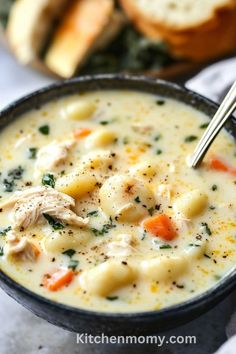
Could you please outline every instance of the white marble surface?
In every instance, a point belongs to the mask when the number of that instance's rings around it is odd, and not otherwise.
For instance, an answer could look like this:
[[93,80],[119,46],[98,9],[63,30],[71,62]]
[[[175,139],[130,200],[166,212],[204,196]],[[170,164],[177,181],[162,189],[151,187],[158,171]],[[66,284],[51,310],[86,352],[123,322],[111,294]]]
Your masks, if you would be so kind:
[[[148,350],[151,353],[180,354],[205,354],[212,353],[226,340],[225,329],[227,323],[233,311],[232,299],[235,295],[227,299],[217,307],[193,322],[170,332],[164,333],[167,335],[196,335],[197,339],[197,344],[188,346],[178,345],[167,345],[159,349],[154,345],[140,345],[126,346],[118,345],[114,346],[88,345],[77,345],[75,334],[70,333],[54,326],[35,316],[19,305],[0,290],[0,354],[38,354],[36,353],[49,354],[106,353],[143,353]],[[15,60],[6,50],[0,39],[0,108],[4,106],[14,99],[27,93],[43,86],[53,81],[29,69],[21,67]],[[193,89],[193,81],[191,84]]]

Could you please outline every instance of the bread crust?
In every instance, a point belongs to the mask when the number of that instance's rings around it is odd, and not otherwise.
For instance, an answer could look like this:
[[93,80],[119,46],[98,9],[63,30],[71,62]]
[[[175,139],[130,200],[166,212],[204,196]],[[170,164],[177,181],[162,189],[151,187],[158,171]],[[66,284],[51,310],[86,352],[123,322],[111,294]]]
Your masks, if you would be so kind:
[[195,28],[181,30],[169,29],[161,23],[154,23],[150,21],[142,14],[140,14],[134,6],[132,0],[120,0],[120,1],[128,16],[139,31],[149,38],[155,40],[161,40],[167,43],[172,54],[178,57],[182,57],[190,59],[197,62],[207,61],[227,54],[235,50],[236,50],[236,6],[232,8],[232,2],[230,7],[218,9],[214,17],[205,23]]
[[100,37],[109,24],[114,13],[114,0],[76,0],[68,9],[55,33],[45,58],[45,63],[50,69],[61,77],[68,78],[74,75],[78,67],[82,65],[88,57],[97,47]]

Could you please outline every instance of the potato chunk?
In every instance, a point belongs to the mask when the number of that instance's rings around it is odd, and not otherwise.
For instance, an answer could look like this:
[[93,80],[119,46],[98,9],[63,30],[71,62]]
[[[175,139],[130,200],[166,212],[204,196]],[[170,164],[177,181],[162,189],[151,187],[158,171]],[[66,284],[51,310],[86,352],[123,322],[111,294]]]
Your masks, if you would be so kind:
[[128,264],[126,265],[119,261],[108,261],[101,264],[90,270],[83,272],[80,277],[80,284],[82,288],[92,294],[102,296],[106,296],[115,290],[131,283],[136,277],[136,273]]
[[74,198],[74,199],[78,199],[90,192],[95,188],[97,181],[95,177],[86,173],[72,173],[58,179],[56,183],[56,189],[61,192],[66,194]]
[[102,148],[113,143],[114,143],[115,139],[116,139],[116,135],[114,132],[107,129],[98,129],[88,136],[85,141],[85,146],[87,149]]
[[142,218],[148,215],[148,209],[154,207],[155,203],[155,199],[153,193],[145,183],[133,177],[121,175],[115,175],[106,180],[100,190],[99,197],[100,195],[101,206],[105,213],[113,217],[117,217],[122,221],[132,222],[134,221],[138,221]]
[[91,102],[84,100],[77,100],[79,101],[72,102],[63,108],[62,113],[63,118],[65,118],[75,120],[85,120],[92,117],[92,116],[96,109],[96,105],[92,102]]
[[196,189],[184,194],[180,197],[174,202],[174,207],[175,211],[179,212],[187,218],[191,218],[198,215],[205,209],[207,205],[208,199],[207,195],[199,190]]

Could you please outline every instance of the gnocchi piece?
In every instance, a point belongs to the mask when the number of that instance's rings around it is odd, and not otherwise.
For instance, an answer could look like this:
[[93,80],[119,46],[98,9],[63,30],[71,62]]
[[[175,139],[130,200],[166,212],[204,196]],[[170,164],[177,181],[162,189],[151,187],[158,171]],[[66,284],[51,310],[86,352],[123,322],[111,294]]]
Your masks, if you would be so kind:
[[101,148],[111,144],[115,142],[116,136],[116,135],[113,131],[106,129],[98,129],[89,135],[85,140],[85,147],[88,149]]
[[206,208],[208,200],[208,196],[204,193],[197,189],[184,194],[175,201],[173,206],[175,211],[181,214],[187,218],[191,218],[196,216],[198,215]]
[[101,264],[90,270],[83,272],[80,277],[80,284],[82,288],[92,294],[100,296],[107,296],[115,290],[122,287],[127,285],[134,281],[136,277],[136,271],[132,267],[127,264],[124,264],[120,261],[108,261]]
[[96,105],[92,102],[83,100],[77,100],[79,101],[72,102],[63,108],[62,113],[63,118],[71,119],[76,120],[85,120],[92,117],[92,116],[96,109]]
[[66,194],[74,198],[74,199],[78,199],[90,192],[95,188],[97,181],[95,177],[86,173],[71,173],[69,174],[64,176],[58,179],[57,179],[55,188],[62,193]]
[[79,236],[74,235],[73,233],[63,232],[54,232],[47,235],[43,238],[42,243],[43,247],[46,252],[53,253],[61,253],[66,250],[71,249],[75,249],[79,247],[79,246],[88,242],[90,237],[88,233],[84,231],[80,230],[80,232]]
[[183,255],[184,256],[171,256],[169,257],[165,256],[142,261],[140,267],[141,275],[154,281],[163,281],[175,278],[182,274],[187,268],[188,264],[187,258]]
[[112,152],[108,150],[97,150],[91,152],[87,154],[81,159],[79,168],[83,170],[103,170],[103,171],[107,169],[110,165],[112,165],[115,155],[115,154],[110,153]]
[[153,193],[145,183],[133,177],[121,175],[114,175],[105,181],[99,192],[101,206],[105,213],[106,213],[112,217],[115,217],[122,221],[131,222],[138,221],[148,215],[148,209],[155,207],[155,199]]
[[151,161],[144,161],[134,165],[129,169],[129,173],[132,175],[136,175],[139,177],[144,177],[151,178],[155,176],[157,172],[157,164],[150,160]]

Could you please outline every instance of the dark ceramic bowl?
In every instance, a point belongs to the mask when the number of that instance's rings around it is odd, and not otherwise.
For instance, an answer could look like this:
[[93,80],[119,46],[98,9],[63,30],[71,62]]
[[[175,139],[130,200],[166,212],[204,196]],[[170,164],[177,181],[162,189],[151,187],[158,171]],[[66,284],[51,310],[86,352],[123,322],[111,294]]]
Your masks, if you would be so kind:
[[[140,335],[157,333],[161,331],[173,328],[192,320],[212,308],[236,287],[236,274],[233,270],[211,288],[203,293],[187,301],[158,311],[154,311],[139,313],[106,313],[90,311],[72,307],[49,300],[30,291],[17,283],[0,270],[0,286],[13,298],[35,314],[56,325],[74,332],[83,333],[89,333],[94,335],[103,333],[109,335]],[[19,100],[11,105],[0,113],[0,129],[1,129],[22,114],[32,109],[40,106],[49,101],[63,96],[85,91],[104,90],[136,90],[177,99],[212,117],[218,106],[207,99],[174,84],[159,80],[149,79],[142,77],[105,75],[105,76],[82,77],[56,84],[31,94],[24,98]],[[236,126],[232,119],[226,127],[236,139]]]

